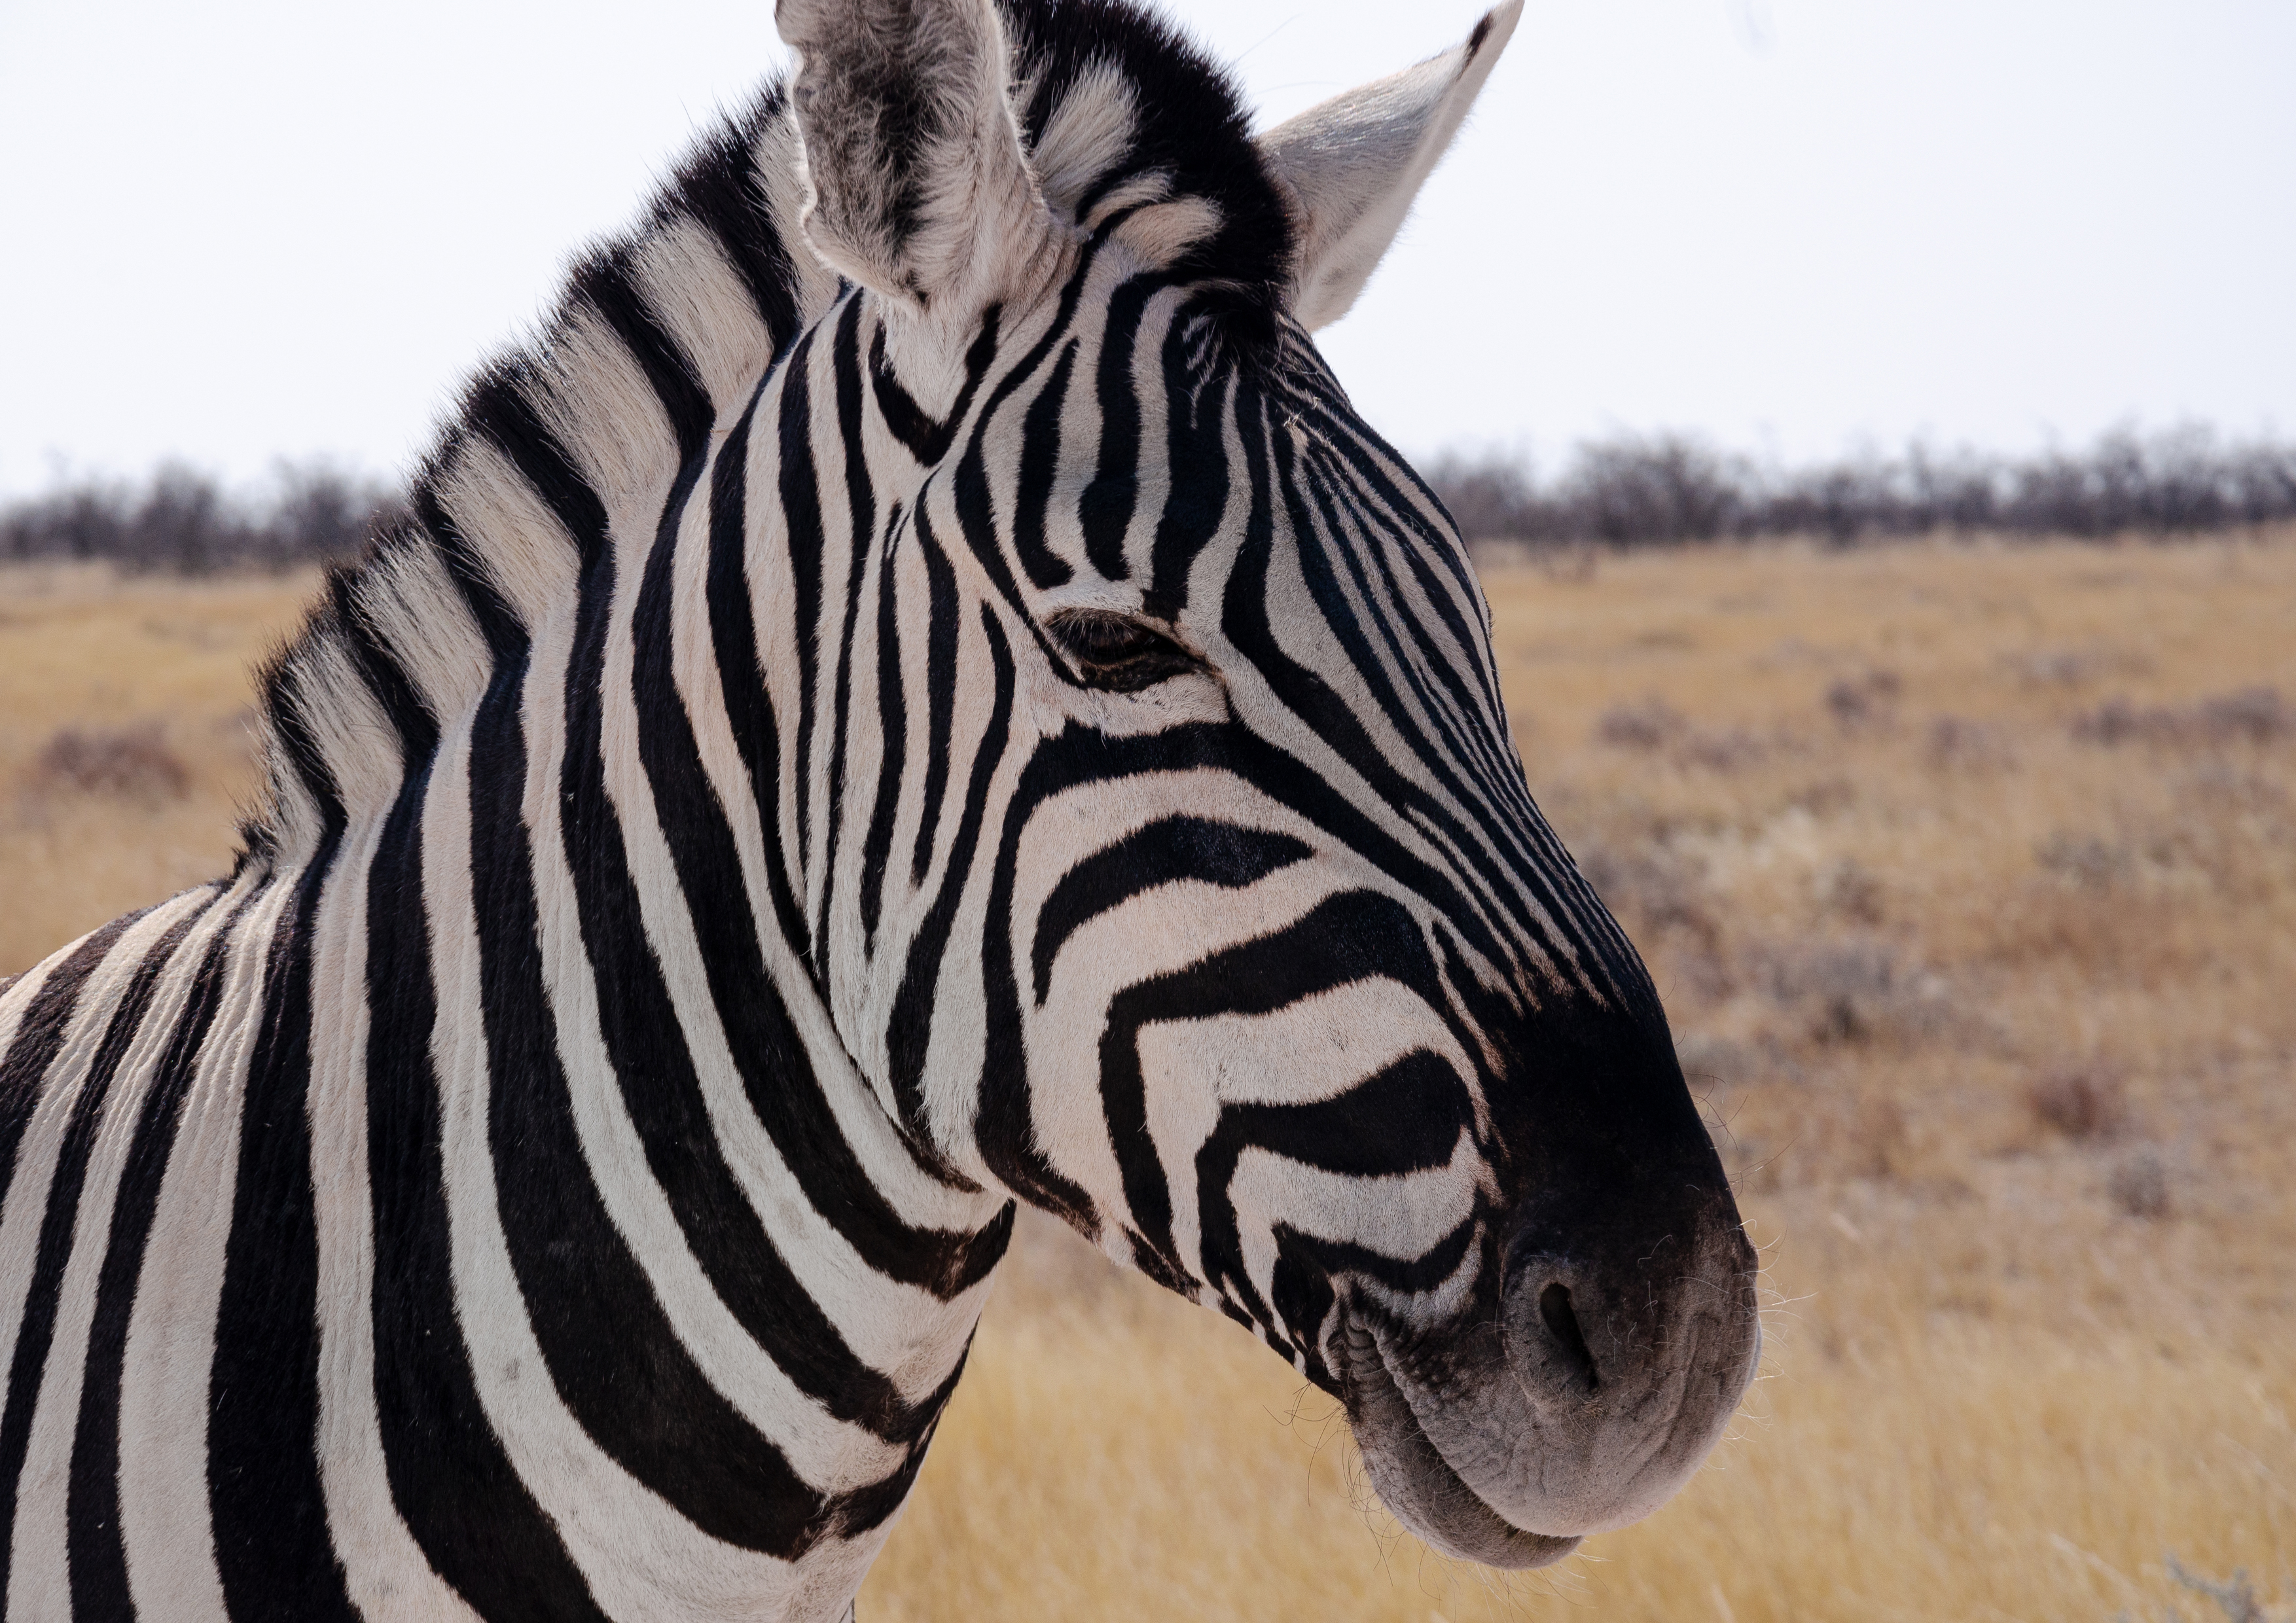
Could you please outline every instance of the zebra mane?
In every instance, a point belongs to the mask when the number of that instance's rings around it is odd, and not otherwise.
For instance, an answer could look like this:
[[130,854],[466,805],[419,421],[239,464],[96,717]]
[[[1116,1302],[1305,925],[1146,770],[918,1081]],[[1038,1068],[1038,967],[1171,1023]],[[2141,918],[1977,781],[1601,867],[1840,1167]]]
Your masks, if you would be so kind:
[[[515,676],[529,640],[574,603],[590,560],[607,545],[608,513],[653,512],[686,465],[706,454],[713,427],[740,412],[775,358],[833,301],[844,285],[802,241],[803,146],[781,80],[700,141],[634,228],[585,252],[538,334],[481,366],[413,478],[409,520],[375,536],[362,560],[332,570],[303,627],[260,670],[257,716],[265,791],[242,824],[241,866],[304,862],[347,827],[381,817],[436,750],[443,729],[472,711],[496,680]],[[1162,269],[1217,286],[1242,321],[1271,333],[1295,254],[1292,218],[1261,164],[1236,87],[1200,48],[1128,0],[998,0],[1012,52],[1014,106],[1047,206],[1068,225],[1092,225],[1129,203],[1185,201]]]

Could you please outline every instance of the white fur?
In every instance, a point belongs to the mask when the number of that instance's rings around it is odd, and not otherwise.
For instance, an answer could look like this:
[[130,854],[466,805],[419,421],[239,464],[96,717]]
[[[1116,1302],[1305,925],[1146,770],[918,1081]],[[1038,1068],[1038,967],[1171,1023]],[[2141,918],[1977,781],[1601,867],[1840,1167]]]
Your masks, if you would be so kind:
[[145,914],[123,930],[84,983],[62,1040],[39,1085],[39,1102],[20,1139],[0,1219],[0,1370],[12,1367],[62,1136],[98,1047],[127,989],[133,969],[181,914],[205,903],[214,894],[211,888],[189,891]]
[[661,402],[639,363],[618,334],[588,307],[577,307],[541,354],[542,377],[527,391],[537,410],[564,445],[608,512],[617,545],[642,552],[653,540],[649,517],[657,512],[678,467],[678,451]]
[[[437,549],[425,545],[391,547],[381,553],[358,579],[353,598],[391,647],[433,718],[451,718],[475,706],[484,693],[491,673],[491,660],[481,634]],[[394,764],[387,789],[396,793],[398,750],[394,740],[384,756]]]
[[[537,633],[554,616],[572,613],[578,578],[578,557],[573,539],[532,486],[489,440],[473,435],[461,442],[437,480],[439,501],[464,535],[476,542],[491,582],[531,633]],[[460,712],[441,712],[442,723]]]
[[782,230],[789,268],[798,282],[798,325],[800,330],[818,320],[838,297],[843,283],[839,274],[808,247],[798,225],[807,206],[808,194],[802,143],[794,113],[786,104],[761,128],[753,147],[754,169],[763,183],[773,217]]
[[440,1091],[442,1143],[455,1300],[480,1402],[509,1460],[555,1529],[600,1605],[609,1613],[666,1619],[717,1619],[771,1611],[788,1591],[788,1563],[730,1546],[701,1532],[634,1478],[586,1432],[556,1390],[528,1316],[503,1229],[488,1130],[489,1080],[470,863],[469,730],[461,726],[445,742],[423,815],[423,886],[439,1005],[430,1053]]
[[[799,59],[791,91],[803,139],[809,201],[802,218],[805,236],[826,264],[901,308],[963,326],[992,300],[1024,299],[1047,283],[1062,250],[1026,158],[1008,95],[1009,53],[993,0],[943,0],[913,6],[898,0],[779,0],[775,22]],[[930,111],[914,150],[891,151],[883,144],[875,81],[888,61],[901,64]],[[919,181],[912,216],[904,219],[896,187],[912,175]]]
[[298,681],[299,708],[348,817],[357,820],[378,817],[388,812],[402,777],[398,737],[342,644],[330,639],[312,639],[289,655],[289,668]]
[[[1332,1173],[1251,1146],[1241,1154],[1226,1192],[1236,1211],[1245,1270],[1265,1300],[1271,1295],[1277,1258],[1274,1236],[1277,1222],[1300,1234],[1359,1246],[1400,1261],[1426,1256],[1474,1212],[1476,1193],[1488,1181],[1488,1171],[1472,1140],[1463,1132],[1446,1166],[1374,1179]],[[1471,1244],[1454,1274],[1437,1289],[1406,1298],[1372,1281],[1362,1287],[1398,1315],[1437,1323],[1464,1307],[1480,1263]]]
[[[732,734],[709,616],[707,553],[697,534],[677,556],[674,632],[674,676],[693,731],[701,764],[731,829],[762,957],[777,987],[791,989],[784,1001],[838,1127],[870,1181],[905,1223],[917,1227],[962,1233],[978,1230],[995,1216],[995,1197],[959,1191],[923,1169],[861,1077],[822,1000],[803,993],[808,968],[791,953],[774,921],[764,829],[758,815],[755,791]],[[840,901],[841,942],[832,952],[857,952],[857,893],[851,885]],[[873,742],[858,728],[849,764],[857,783],[874,779]],[[856,715],[874,715],[874,661],[854,672]],[[848,850],[862,837],[856,830],[869,808],[849,797]]]
[[[170,953],[105,1096],[76,1209],[69,1258],[59,1284],[52,1337],[35,1401],[31,1430],[19,1485],[5,1607],[10,1616],[65,1615],[70,1611],[70,1578],[65,1561],[65,1513],[89,1335],[96,1306],[96,1282],[111,1242],[114,1202],[134,1131],[157,1063],[170,1038],[208,946],[226,921],[234,898],[216,901]],[[206,901],[212,891],[192,896]]]
[[349,1595],[367,1616],[415,1623],[477,1623],[476,1614],[435,1571],[394,1504],[375,1395],[373,1193],[369,1183],[367,1068],[372,1012],[366,992],[369,873],[385,824],[376,817],[350,845],[324,889],[316,925],[308,1120],[315,1193],[319,1348],[317,1455],[329,1526]]
[[139,1616],[203,1623],[226,1617],[220,1573],[217,1563],[207,1472],[209,1384],[234,1205],[249,1063],[261,1027],[264,985],[274,937],[294,897],[299,870],[279,873],[233,928],[217,1011],[201,1051],[161,1184],[129,1323],[120,1392],[119,1512],[130,1590]]
[[1057,217],[1073,222],[1075,206],[1090,185],[1124,157],[1138,127],[1137,95],[1133,82],[1111,63],[1095,63],[1083,69],[1049,118],[1032,153],[1044,201]]
[[1301,239],[1293,313],[1310,332],[1338,319],[1350,307],[1398,233],[1421,185],[1439,162],[1520,19],[1522,0],[1508,0],[1486,16],[1480,49],[1464,45],[1411,69],[1332,99],[1261,135],[1259,145],[1269,172],[1291,194]]
[[689,218],[676,217],[653,231],[641,245],[636,257],[637,283],[650,306],[695,369],[718,414],[737,413],[772,356],[773,339],[759,317],[750,296],[714,234]]

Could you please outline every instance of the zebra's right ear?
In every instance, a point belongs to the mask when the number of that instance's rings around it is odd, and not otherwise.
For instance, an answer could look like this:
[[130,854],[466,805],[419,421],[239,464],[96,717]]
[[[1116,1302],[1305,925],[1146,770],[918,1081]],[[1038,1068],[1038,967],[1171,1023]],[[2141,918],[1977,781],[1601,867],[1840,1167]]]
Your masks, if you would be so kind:
[[1267,171],[1288,194],[1300,239],[1292,302],[1293,315],[1311,332],[1337,319],[1350,307],[1402,225],[1419,189],[1446,152],[1520,18],[1523,0],[1506,0],[1484,16],[1461,46],[1405,70],[1332,98],[1259,136],[1257,143]]
[[1021,286],[1054,239],[1051,222],[1025,154],[1008,94],[1009,51],[993,0],[778,0],[775,24],[798,57],[790,95],[803,146],[808,195],[801,228],[817,255],[835,271],[921,314],[965,320]]

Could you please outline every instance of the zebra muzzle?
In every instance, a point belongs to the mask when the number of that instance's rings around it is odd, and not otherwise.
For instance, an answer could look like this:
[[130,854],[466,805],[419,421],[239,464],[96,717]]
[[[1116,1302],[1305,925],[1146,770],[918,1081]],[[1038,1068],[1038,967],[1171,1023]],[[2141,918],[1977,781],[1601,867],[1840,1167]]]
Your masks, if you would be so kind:
[[[1753,1299],[1754,1259],[1726,1196],[1664,1222],[1628,1223],[1620,1206],[1579,1220],[1521,1222],[1504,1255],[1495,1315],[1487,1307],[1445,1326],[1410,1326],[1358,1303],[1338,1337],[1348,1409],[1374,1482],[1390,1512],[1443,1552],[1496,1566],[1536,1566],[1562,1558],[1587,1534],[1615,1529],[1647,1515],[1683,1484],[1711,1449],[1743,1393],[1759,1358],[1759,1328]],[[1567,1226],[1578,1242],[1554,1243]]]

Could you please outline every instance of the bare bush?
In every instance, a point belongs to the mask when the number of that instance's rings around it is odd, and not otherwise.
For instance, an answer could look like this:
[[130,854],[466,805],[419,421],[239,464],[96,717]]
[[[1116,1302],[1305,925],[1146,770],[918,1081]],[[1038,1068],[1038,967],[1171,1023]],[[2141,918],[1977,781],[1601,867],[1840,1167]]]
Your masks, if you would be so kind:
[[2197,727],[2204,736],[2259,743],[2276,742],[2296,734],[2296,708],[2290,708],[2275,687],[2257,685],[2201,701],[2194,713]]
[[167,743],[160,724],[152,723],[127,729],[111,731],[67,727],[55,733],[33,763],[29,780],[36,791],[66,791],[92,796],[128,799],[152,805],[183,798],[188,791],[191,774]]
[[1562,499],[1588,537],[1618,546],[1710,541],[1743,529],[1742,508],[1752,480],[1750,469],[1685,435],[1662,434],[1652,438],[1631,437],[1581,447],[1578,463],[1562,486]]
[[2071,734],[2081,742],[2110,746],[2138,742],[2169,746],[2235,742],[2259,744],[2276,742],[2296,736],[2296,711],[2273,686],[2256,685],[2203,699],[2188,707],[2139,707],[2124,698],[2114,698],[2073,718]]
[[1880,924],[1884,914],[1882,888],[1879,877],[1856,857],[1843,857],[1826,865],[1813,876],[1812,885],[1815,899],[1823,911],[1866,925]]
[[1742,727],[1692,728],[1679,739],[1674,753],[1685,764],[1719,772],[1733,772],[1754,766],[1768,759],[1772,752],[1771,742]]
[[2140,709],[2125,698],[2114,698],[2075,717],[2070,727],[2073,737],[2082,742],[2112,746],[2141,739],[2164,737],[2175,725],[2170,713],[2162,709]]
[[1597,719],[1595,734],[1600,742],[1620,747],[1649,750],[1659,749],[1681,736],[1688,725],[1685,718],[1666,701],[1653,697],[1609,707]]
[[2039,842],[2035,850],[2036,862],[2041,868],[2079,889],[2096,893],[2107,892],[2133,876],[2136,869],[2134,855],[2123,845],[2095,837],[2054,832]]
[[275,569],[349,558],[363,547],[371,533],[405,515],[405,497],[396,490],[324,463],[282,463],[275,467],[266,488],[253,493],[231,494],[211,476],[178,463],[163,463],[142,484],[91,478],[0,510],[0,559],[106,561],[134,570],[200,575],[227,569]]
[[1933,718],[1929,728],[1925,753],[1931,766],[1943,769],[1978,770],[2005,768],[2016,765],[2016,751],[2001,726],[1943,714]]
[[1946,983],[1934,973],[1908,966],[1890,944],[1868,937],[1759,950],[1755,955],[1762,985],[1773,1002],[1799,1024],[1802,1039],[1821,1047],[1852,1047],[1886,1040],[1927,1037],[1939,1029],[1948,1015]]
[[1738,726],[1708,727],[1695,725],[1663,700],[1648,696],[1642,700],[1613,705],[1598,715],[1593,734],[1597,742],[1619,748],[1654,753],[1663,750],[1682,765],[1718,772],[1734,772],[1769,760],[1779,741]]
[[1979,531],[2102,538],[2128,534],[2193,535],[2296,520],[2296,445],[2227,442],[2204,425],[2188,423],[2150,433],[2117,428],[2079,452],[2054,450],[2019,459],[1964,449],[1942,452],[1917,441],[1895,457],[1870,452],[1796,470],[1762,464],[1679,432],[1626,436],[1584,443],[1556,477],[1544,483],[1519,455],[1450,453],[1431,465],[1428,480],[1472,542],[1512,541],[1533,547],[1595,543],[1626,548],[1772,536],[1814,536],[1841,547],[1874,539]]
[[2026,687],[2078,687],[2108,675],[2144,675],[2152,668],[2152,661],[2146,655],[2120,648],[2094,645],[2084,647],[2024,650],[2000,655],[2000,663]]
[[1893,670],[1875,669],[1831,683],[1824,694],[1825,707],[1837,723],[1847,729],[1889,720],[1903,685],[1900,678]]
[[2107,1179],[2106,1192],[2114,1207],[2126,1217],[2144,1220],[2157,1219],[2168,1215],[2171,1207],[2168,1172],[2165,1162],[2157,1151],[2146,1148],[2136,1150],[2113,1168]]
[[2038,1122],[2075,1142],[2103,1141],[2117,1135],[2127,1124],[2128,1111],[2122,1080],[2116,1070],[2100,1062],[2058,1064],[2034,1079],[2027,1089],[2027,1103]]

